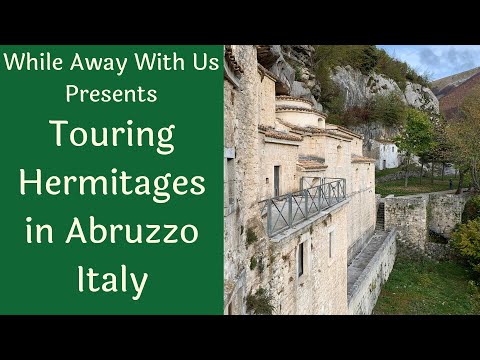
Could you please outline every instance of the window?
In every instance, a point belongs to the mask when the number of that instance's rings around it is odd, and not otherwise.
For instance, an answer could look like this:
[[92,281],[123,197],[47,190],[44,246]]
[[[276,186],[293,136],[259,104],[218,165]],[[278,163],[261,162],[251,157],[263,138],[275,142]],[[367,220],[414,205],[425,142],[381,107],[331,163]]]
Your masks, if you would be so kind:
[[334,235],[332,234],[335,232],[331,231],[329,234],[329,246],[328,244],[329,252],[329,259],[332,259],[333,255],[333,239]]
[[339,145],[337,147],[337,166],[341,165],[343,160],[342,157],[343,153],[342,151],[342,147],[343,146]]
[[298,245],[297,254],[297,261],[298,277],[300,277],[304,272],[304,244],[303,242]]
[[395,150],[393,145],[392,148],[392,152],[396,151]]
[[232,158],[228,158],[227,161],[227,171],[228,193],[228,202],[227,206],[230,206],[234,204],[234,203],[235,181],[234,183],[235,176],[234,159]]

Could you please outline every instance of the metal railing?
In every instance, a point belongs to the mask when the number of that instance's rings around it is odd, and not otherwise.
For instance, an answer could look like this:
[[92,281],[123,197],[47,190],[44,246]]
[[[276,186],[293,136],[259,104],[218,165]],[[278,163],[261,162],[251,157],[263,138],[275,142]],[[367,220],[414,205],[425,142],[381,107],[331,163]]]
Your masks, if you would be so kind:
[[267,233],[270,237],[275,235],[288,228],[291,228],[303,221],[317,214],[321,211],[338,203],[346,199],[346,179],[333,179],[323,178],[321,184],[317,186],[295,192],[282,195],[261,201],[260,211],[262,218],[266,216],[266,223]]

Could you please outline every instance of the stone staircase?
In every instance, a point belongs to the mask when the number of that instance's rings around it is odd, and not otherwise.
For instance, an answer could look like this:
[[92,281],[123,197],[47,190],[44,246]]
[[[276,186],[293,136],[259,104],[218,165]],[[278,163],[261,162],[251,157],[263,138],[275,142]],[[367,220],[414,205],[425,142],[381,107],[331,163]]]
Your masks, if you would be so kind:
[[380,202],[379,205],[377,212],[376,227],[375,229],[378,231],[384,231],[385,229],[385,206],[383,202]]

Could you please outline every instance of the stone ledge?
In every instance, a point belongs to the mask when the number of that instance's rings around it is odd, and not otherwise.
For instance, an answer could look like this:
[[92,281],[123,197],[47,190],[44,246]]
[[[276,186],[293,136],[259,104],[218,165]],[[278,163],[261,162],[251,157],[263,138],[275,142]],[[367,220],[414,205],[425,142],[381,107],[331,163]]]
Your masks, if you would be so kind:
[[[350,289],[347,290],[347,301],[350,305],[350,302],[358,292],[360,290],[361,284],[365,281],[372,270],[373,267],[376,263],[378,259],[383,253],[387,247],[391,245],[391,243],[396,241],[396,229],[392,229],[387,235],[373,257],[369,260],[368,264],[362,271],[353,284]],[[351,263],[353,264],[355,260]]]
[[351,201],[348,197],[347,199],[328,208],[316,215],[296,225],[292,228],[284,231],[270,238],[271,242],[278,243],[283,241],[287,241],[293,238],[302,234],[305,228],[310,226],[314,223],[320,220],[324,220],[328,216],[335,213],[341,209]]

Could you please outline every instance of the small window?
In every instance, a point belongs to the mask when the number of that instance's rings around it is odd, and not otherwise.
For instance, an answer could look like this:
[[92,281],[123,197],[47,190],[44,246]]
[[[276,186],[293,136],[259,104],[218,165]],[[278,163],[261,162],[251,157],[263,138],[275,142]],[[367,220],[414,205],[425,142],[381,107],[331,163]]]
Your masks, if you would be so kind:
[[329,233],[329,258],[330,260],[333,256],[333,231]]
[[228,158],[227,161],[227,167],[228,197],[228,203],[227,205],[229,206],[234,204],[235,190],[235,183],[234,178],[235,180],[235,174],[234,159],[232,158]]
[[343,156],[342,147],[343,146],[339,145],[337,147],[337,166],[341,165],[343,160]]
[[297,257],[298,277],[300,277],[304,272],[304,244],[303,242],[299,244],[297,252]]

